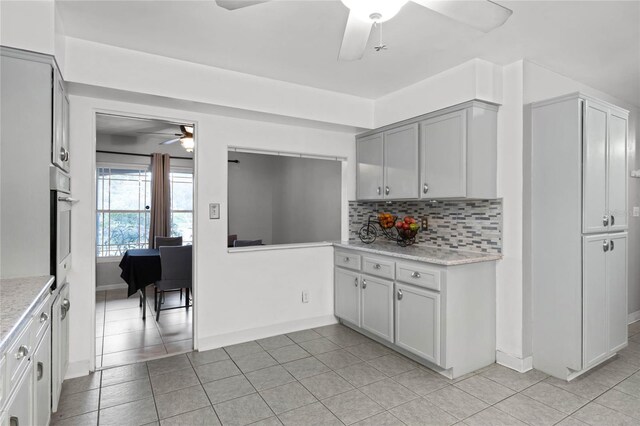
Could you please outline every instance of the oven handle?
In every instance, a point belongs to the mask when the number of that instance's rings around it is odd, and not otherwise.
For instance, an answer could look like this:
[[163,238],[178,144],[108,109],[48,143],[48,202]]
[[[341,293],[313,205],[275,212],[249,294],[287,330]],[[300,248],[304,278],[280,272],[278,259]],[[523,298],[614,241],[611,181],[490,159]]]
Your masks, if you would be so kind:
[[75,203],[80,202],[78,201],[80,200],[65,196],[59,196],[58,199],[58,201],[64,202]]

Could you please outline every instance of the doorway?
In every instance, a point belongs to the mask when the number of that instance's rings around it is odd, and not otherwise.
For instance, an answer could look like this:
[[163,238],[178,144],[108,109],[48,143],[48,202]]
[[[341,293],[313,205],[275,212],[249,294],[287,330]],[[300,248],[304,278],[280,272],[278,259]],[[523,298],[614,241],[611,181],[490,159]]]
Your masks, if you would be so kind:
[[[133,363],[191,351],[193,347],[193,307],[192,276],[194,233],[194,124],[102,113],[96,113],[96,171],[96,298],[95,319],[96,369]],[[168,275],[180,278],[180,284],[167,286]],[[150,235],[151,226],[155,232]]]

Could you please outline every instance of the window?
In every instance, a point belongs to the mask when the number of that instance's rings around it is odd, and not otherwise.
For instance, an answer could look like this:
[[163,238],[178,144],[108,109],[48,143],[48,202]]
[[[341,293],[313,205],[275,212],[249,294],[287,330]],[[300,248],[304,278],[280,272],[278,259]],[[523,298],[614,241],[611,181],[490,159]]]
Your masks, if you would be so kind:
[[148,240],[150,217],[149,207],[151,198],[150,194],[151,176],[148,166],[115,166],[113,167],[97,167],[97,256],[120,256],[128,249],[148,247]]
[[[97,167],[97,216],[96,220],[97,234],[97,257],[120,256],[129,249],[148,248],[149,244],[148,240],[150,219],[151,191],[151,173],[148,166],[134,165],[106,165]],[[171,204],[171,236],[183,236],[183,244],[191,244],[193,240],[193,173],[188,169],[172,169],[170,176]]]

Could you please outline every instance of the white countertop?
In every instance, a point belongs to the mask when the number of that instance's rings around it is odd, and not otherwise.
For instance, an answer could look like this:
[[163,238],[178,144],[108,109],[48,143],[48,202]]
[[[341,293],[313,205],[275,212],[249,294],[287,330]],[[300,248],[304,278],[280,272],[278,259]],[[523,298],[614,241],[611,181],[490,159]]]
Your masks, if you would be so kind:
[[502,255],[464,251],[421,245],[415,245],[402,247],[393,242],[375,242],[370,244],[366,244],[359,241],[343,241],[334,243],[334,247],[355,250],[409,260],[448,266],[459,265],[497,260],[502,259]]
[[0,279],[0,355],[5,351],[5,347],[20,331],[27,322],[39,304],[49,292],[49,287],[53,283],[54,277],[49,275],[42,276],[6,279]]

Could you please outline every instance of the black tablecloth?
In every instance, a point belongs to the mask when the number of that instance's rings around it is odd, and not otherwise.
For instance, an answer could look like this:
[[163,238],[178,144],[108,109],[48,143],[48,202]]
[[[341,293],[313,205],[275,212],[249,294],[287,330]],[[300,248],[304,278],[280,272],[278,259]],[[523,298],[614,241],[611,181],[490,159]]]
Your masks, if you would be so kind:
[[132,249],[126,251],[119,265],[122,271],[120,276],[128,285],[128,297],[134,294],[139,290],[144,290],[146,286],[161,280],[161,269],[160,254],[158,249]]

